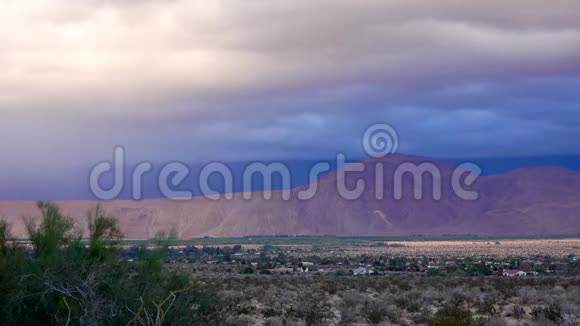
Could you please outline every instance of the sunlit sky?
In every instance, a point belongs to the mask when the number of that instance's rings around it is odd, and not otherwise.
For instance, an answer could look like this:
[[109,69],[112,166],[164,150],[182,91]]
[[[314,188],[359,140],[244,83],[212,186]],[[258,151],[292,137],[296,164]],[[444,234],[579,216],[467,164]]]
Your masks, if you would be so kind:
[[42,168],[46,171],[110,158],[115,144],[125,145],[131,160],[230,160],[328,157],[338,151],[360,155],[360,137],[367,125],[380,120],[391,124],[399,130],[401,152],[438,157],[486,157],[580,153],[580,2],[576,0],[475,1],[451,0],[432,1],[404,0],[376,1],[307,0],[255,1],[186,1],[182,0],[112,1],[5,0],[0,11],[0,140],[4,170]]

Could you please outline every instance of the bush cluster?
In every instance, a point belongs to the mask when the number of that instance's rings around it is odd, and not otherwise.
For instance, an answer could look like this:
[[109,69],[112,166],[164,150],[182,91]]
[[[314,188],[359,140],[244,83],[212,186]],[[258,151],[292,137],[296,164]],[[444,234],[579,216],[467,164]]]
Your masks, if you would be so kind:
[[51,203],[39,202],[38,206],[42,215],[38,224],[34,218],[25,219],[32,248],[11,243],[8,224],[0,221],[0,324],[7,325],[127,325],[196,324],[203,325],[220,324],[222,316],[218,297],[202,285],[194,283],[190,274],[179,271],[169,271],[163,268],[163,248],[142,251],[138,260],[130,262],[119,258],[116,254],[116,243],[121,237],[117,219],[108,215],[98,206],[88,213],[89,241],[83,241],[82,233],[74,229],[72,219],[62,214],[58,207]]

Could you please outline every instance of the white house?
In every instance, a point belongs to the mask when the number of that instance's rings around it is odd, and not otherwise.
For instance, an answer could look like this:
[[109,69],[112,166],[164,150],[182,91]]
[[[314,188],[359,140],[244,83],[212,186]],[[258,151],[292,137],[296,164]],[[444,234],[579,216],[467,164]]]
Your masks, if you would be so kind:
[[359,267],[354,270],[353,271],[353,275],[363,275],[368,274],[368,270],[366,268],[362,267]]
[[508,277],[521,277],[526,276],[529,274],[525,271],[521,270],[515,270],[507,269],[503,271],[503,276]]

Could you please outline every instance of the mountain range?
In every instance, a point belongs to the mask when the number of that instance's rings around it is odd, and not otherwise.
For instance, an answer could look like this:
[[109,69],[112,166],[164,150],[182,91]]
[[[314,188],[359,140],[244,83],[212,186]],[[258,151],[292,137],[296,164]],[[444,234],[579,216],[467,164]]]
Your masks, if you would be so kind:
[[[351,190],[359,180],[364,181],[365,188],[360,197],[352,200],[343,198],[337,188],[339,169],[318,178],[316,195],[310,200],[300,200],[297,195],[310,186],[304,185],[290,189],[290,200],[284,200],[282,191],[275,191],[271,200],[264,199],[262,192],[251,193],[251,200],[246,200],[241,192],[234,193],[232,200],[197,197],[190,200],[149,199],[140,201],[118,200],[101,202],[105,209],[120,219],[121,227],[127,238],[134,239],[152,238],[159,232],[174,229],[181,238],[212,236],[284,235],[388,236],[417,235],[545,235],[580,234],[580,173],[560,167],[533,167],[521,168],[500,174],[480,176],[473,184],[465,188],[478,194],[478,200],[466,200],[459,198],[452,189],[451,180],[456,167],[442,162],[422,157],[396,154],[379,159],[369,159],[361,162],[365,167],[364,172],[347,173],[343,181]],[[394,189],[396,170],[404,163],[420,164],[431,163],[441,174],[441,199],[433,199],[433,178],[426,176],[422,185],[423,199],[415,199],[413,195],[413,178],[409,172],[402,179],[402,199],[395,198]],[[14,236],[23,237],[25,233],[22,217],[40,215],[33,201],[0,200],[0,213],[10,222]],[[57,201],[66,214],[74,218],[81,228],[86,227],[86,213],[97,202],[88,200]],[[383,168],[383,182],[376,187],[375,168],[380,163]],[[382,192],[382,198],[378,200],[376,194]]]

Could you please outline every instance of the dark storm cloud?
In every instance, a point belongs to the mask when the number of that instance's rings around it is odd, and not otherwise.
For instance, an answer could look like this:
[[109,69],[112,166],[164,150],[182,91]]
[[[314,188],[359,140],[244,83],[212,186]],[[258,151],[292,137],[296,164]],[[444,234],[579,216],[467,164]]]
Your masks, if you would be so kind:
[[245,159],[326,157],[340,151],[360,156],[360,135],[372,122],[385,121],[395,126],[401,135],[401,151],[417,154],[452,157],[580,153],[576,141],[580,136],[580,4],[576,1],[434,1],[214,1],[91,1],[73,4],[68,1],[49,0],[37,2],[8,1],[0,15],[0,63],[6,70],[0,77],[0,133],[7,166],[35,165],[35,158],[43,156],[56,167],[74,161],[107,159],[116,143],[126,145],[134,159]]

